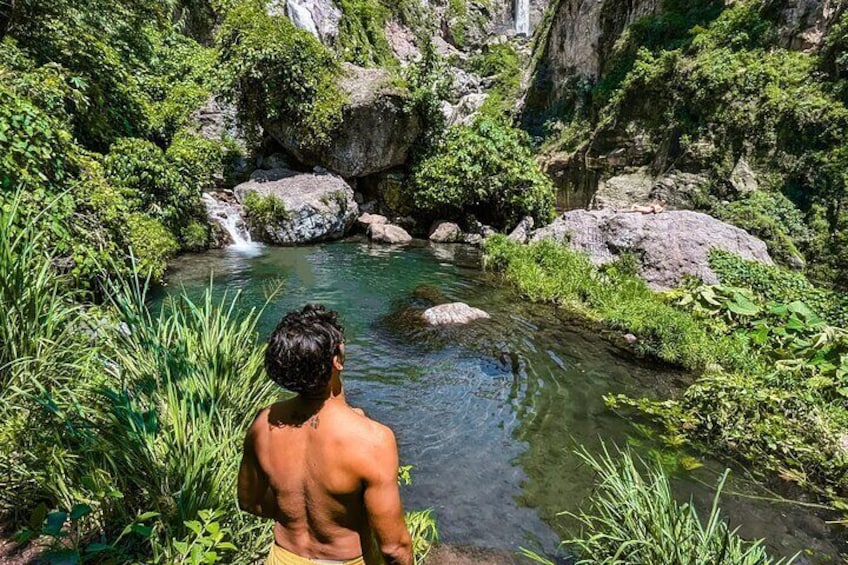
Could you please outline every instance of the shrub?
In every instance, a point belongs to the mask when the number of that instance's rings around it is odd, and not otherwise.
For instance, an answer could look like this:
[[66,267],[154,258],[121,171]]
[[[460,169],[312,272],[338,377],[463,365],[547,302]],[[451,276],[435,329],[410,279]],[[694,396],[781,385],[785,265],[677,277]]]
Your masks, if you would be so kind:
[[[576,554],[578,564],[633,565],[646,563],[740,565],[764,565],[776,562],[769,558],[761,541],[748,542],[742,539],[721,516],[720,495],[730,471],[725,471],[719,481],[709,514],[705,520],[700,517],[692,501],[682,504],[676,502],[669,480],[661,466],[636,460],[629,450],[611,454],[605,446],[603,453],[596,458],[584,448],[576,452],[586,465],[596,473],[596,487],[590,499],[590,508],[577,515],[570,514],[583,527],[579,535],[562,543]],[[553,565],[551,561],[525,550],[524,554],[540,564]]]
[[763,240],[774,258],[783,264],[788,264],[803,258],[797,244],[806,247],[811,237],[810,231],[804,221],[803,214],[791,201],[781,194],[756,191],[742,199],[723,205],[715,206],[712,211],[718,218],[742,228]]
[[157,220],[139,213],[133,213],[128,216],[126,225],[128,244],[136,259],[138,268],[143,276],[149,276],[157,280],[162,278],[167,267],[167,263],[176,253],[179,249],[179,245],[173,234],[161,223]]
[[255,230],[262,231],[267,227],[271,227],[279,225],[286,222],[290,219],[290,214],[286,208],[284,202],[278,198],[272,195],[261,195],[255,192],[250,192],[245,196],[243,204],[250,226]]
[[228,13],[218,33],[217,41],[220,46],[222,69],[227,81],[226,91],[232,99],[236,100],[247,124],[262,124],[267,121],[284,120],[291,123],[299,134],[318,143],[328,142],[330,132],[340,119],[344,100],[336,81],[340,71],[339,62],[311,33],[296,28],[285,16],[268,16],[261,2],[254,0],[240,0]]
[[465,212],[473,212],[481,218],[501,226],[513,226],[525,215],[533,216],[538,224],[551,220],[554,196],[552,182],[544,175],[533,157],[524,134],[508,125],[486,117],[480,117],[471,126],[455,126],[449,129],[443,141],[435,147],[431,154],[418,163],[413,172],[414,200],[416,206],[434,215],[456,217]]

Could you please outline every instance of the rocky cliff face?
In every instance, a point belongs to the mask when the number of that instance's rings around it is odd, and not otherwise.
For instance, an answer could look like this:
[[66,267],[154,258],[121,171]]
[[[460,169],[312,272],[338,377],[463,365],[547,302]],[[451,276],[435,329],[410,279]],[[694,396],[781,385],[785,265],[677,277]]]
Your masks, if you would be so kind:
[[543,40],[543,51],[525,102],[531,111],[543,110],[556,106],[571,95],[571,91],[581,83],[594,83],[602,74],[613,47],[628,25],[642,17],[656,12],[661,6],[663,0],[560,0],[554,7],[554,12],[547,35]]
[[[524,102],[524,125],[534,133],[542,133],[543,124],[557,119],[568,121],[572,115],[585,115],[586,133],[582,142],[574,143],[566,150],[557,147],[542,157],[544,166],[559,188],[558,205],[568,209],[600,205],[599,192],[605,190],[604,198],[622,196],[614,207],[627,205],[627,191],[638,190],[643,197],[665,191],[675,199],[680,191],[698,192],[698,186],[711,180],[702,176],[693,181],[692,173],[700,174],[703,163],[696,154],[711,155],[716,149],[707,138],[702,148],[689,149],[686,159],[680,160],[680,134],[671,122],[657,118],[656,101],[652,93],[629,99],[618,109],[615,120],[597,121],[603,107],[593,105],[593,89],[600,82],[615,74],[628,27],[641,19],[658,16],[648,28],[648,34],[656,26],[668,26],[670,22],[661,20],[667,5],[664,0],[560,0],[552,6],[553,13],[546,36],[541,39],[541,47]],[[779,47],[813,54],[823,46],[828,33],[848,7],[844,0],[760,0],[759,16],[772,24]],[[699,2],[714,16],[735,6],[736,0],[721,2]],[[624,193],[608,194],[616,186],[626,187]],[[688,207],[690,203],[683,199],[672,206]],[[645,125],[645,116],[658,123]],[[742,155],[737,146],[733,162]],[[639,176],[638,182],[629,182],[634,175]]]

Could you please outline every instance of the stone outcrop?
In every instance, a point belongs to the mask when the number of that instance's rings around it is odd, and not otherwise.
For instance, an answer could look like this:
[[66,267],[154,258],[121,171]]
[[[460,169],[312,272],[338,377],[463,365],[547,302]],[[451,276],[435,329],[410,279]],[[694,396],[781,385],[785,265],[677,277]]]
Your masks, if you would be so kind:
[[336,239],[344,236],[352,226],[359,214],[352,189],[341,177],[330,173],[299,173],[284,169],[258,170],[253,173],[250,180],[237,186],[234,191],[239,201],[243,204],[251,193],[263,197],[274,197],[282,203],[285,213],[266,224],[256,218],[248,218],[252,233],[258,238],[271,243],[285,245],[298,244]]
[[822,46],[827,33],[846,9],[846,3],[841,0],[764,0],[765,6],[776,5],[780,10],[779,35],[781,44],[791,49],[810,51],[818,50]]
[[420,119],[416,113],[409,108],[409,93],[391,85],[388,71],[375,68],[363,68],[345,64],[345,75],[340,84],[347,98],[343,109],[342,122],[331,134],[331,139],[326,146],[317,146],[298,132],[293,126],[282,119],[264,123],[265,130],[300,161],[311,166],[318,165],[331,170],[346,178],[366,176],[405,164],[409,150],[421,131]]
[[489,319],[490,315],[484,311],[460,302],[437,305],[426,310],[422,314],[424,319],[429,325],[436,326],[466,324],[476,320]]
[[373,242],[392,244],[403,244],[411,242],[412,238],[408,232],[402,228],[393,224],[379,223],[373,223],[368,228],[368,236]]
[[438,243],[456,243],[464,240],[464,235],[460,227],[456,223],[445,221],[436,221],[431,227],[429,235],[429,240]]
[[545,43],[541,66],[537,71],[537,78],[527,95],[527,104],[539,108],[547,108],[562,100],[573,87],[582,81],[591,83],[602,74],[615,44],[629,24],[644,16],[654,13],[661,7],[662,0],[632,0],[624,3],[614,0],[562,0],[557,6]]
[[523,218],[508,236],[508,239],[521,243],[527,243],[530,237],[531,231],[534,225],[534,219],[530,216],[528,216]]
[[745,231],[704,214],[690,211],[675,211],[654,215],[624,212],[573,210],[562,215],[551,224],[534,232],[530,240],[535,241],[551,238],[588,254],[592,261],[599,265],[612,262],[625,253],[634,255],[639,264],[639,273],[653,288],[662,290],[676,287],[686,275],[698,277],[708,284],[714,284],[719,281],[709,266],[708,253],[715,248],[735,253],[746,259],[772,264],[765,243]]

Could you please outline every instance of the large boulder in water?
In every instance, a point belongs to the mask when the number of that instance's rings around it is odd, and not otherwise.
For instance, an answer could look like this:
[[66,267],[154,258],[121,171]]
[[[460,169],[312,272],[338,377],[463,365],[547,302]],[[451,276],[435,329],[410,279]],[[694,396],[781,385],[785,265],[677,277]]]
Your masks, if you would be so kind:
[[482,310],[460,302],[441,304],[428,309],[423,312],[423,318],[430,326],[456,325],[469,323],[473,321],[490,318],[489,314]]
[[371,223],[367,230],[367,234],[372,241],[380,243],[395,244],[403,244],[411,242],[412,238],[408,232],[399,226],[385,223]]
[[605,264],[615,260],[624,253],[632,253],[639,263],[639,273],[653,288],[662,290],[676,287],[686,275],[698,277],[708,284],[714,284],[719,281],[709,265],[709,253],[713,248],[731,252],[747,259],[771,265],[772,261],[763,242],[743,230],[702,213],[687,211],[672,211],[659,214],[619,213],[602,210],[591,211],[573,210],[563,214],[551,224],[532,233],[532,241],[551,238],[588,254],[595,264]]
[[332,170],[346,178],[366,176],[404,164],[407,160],[408,151],[417,138],[421,130],[419,117],[411,107],[409,95],[405,90],[392,86],[389,73],[383,69],[363,68],[345,64],[345,75],[341,82],[341,86],[347,97],[343,110],[342,122],[331,135],[331,140],[321,147],[301,135],[299,131],[283,118],[264,123],[265,130],[302,162],[309,165],[319,165]]
[[325,172],[299,173],[284,169],[254,171],[250,180],[237,186],[234,191],[239,201],[244,204],[249,216],[251,193],[263,198],[274,197],[282,203],[284,211],[271,217],[248,217],[251,230],[256,236],[270,243],[286,245],[329,240],[343,237],[353,225],[359,214],[353,190],[340,176]]

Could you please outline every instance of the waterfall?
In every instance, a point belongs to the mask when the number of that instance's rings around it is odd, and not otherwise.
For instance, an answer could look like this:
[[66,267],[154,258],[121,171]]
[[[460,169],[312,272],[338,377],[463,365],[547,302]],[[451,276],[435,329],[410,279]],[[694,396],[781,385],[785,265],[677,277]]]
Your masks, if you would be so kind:
[[300,4],[298,0],[286,0],[286,14],[295,26],[301,29],[308,31],[319,38],[318,30],[312,13],[307,7]]
[[515,31],[517,34],[530,35],[530,0],[515,0]]
[[210,221],[220,226],[229,236],[231,243],[227,248],[236,250],[253,251],[257,250],[261,245],[253,242],[243,218],[243,209],[233,196],[221,197],[211,193],[203,193],[202,199]]

